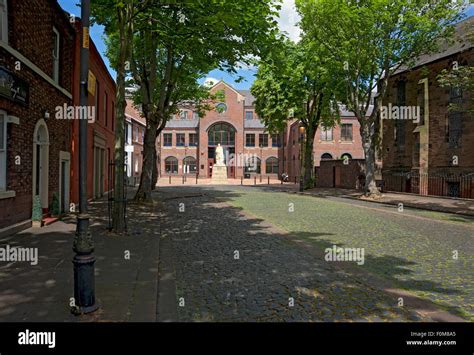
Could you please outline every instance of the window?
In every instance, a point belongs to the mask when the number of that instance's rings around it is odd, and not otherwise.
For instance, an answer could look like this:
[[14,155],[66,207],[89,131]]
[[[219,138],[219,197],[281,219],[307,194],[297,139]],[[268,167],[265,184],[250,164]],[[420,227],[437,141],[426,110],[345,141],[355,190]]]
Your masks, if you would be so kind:
[[333,139],[333,129],[331,128],[326,128],[322,127],[321,130],[321,141],[332,141]]
[[6,132],[7,130],[7,119],[6,112],[0,110],[0,191],[6,190],[6,181],[7,159],[7,146],[6,142],[7,138]]
[[100,107],[99,92],[100,86],[98,82],[99,81],[96,81],[95,96],[95,113],[96,117],[95,117],[98,122],[99,120],[99,105]]
[[[395,144],[400,147],[405,145],[405,117],[401,117],[402,119],[397,120],[395,123]],[[397,103],[399,107],[406,105],[406,80],[400,80],[397,84]]]
[[185,134],[183,133],[177,133],[176,136],[176,145],[179,146],[185,146]]
[[235,131],[234,127],[229,124],[225,123],[217,123],[210,128],[208,134],[208,146],[217,146],[218,144],[225,145],[235,145]]
[[255,147],[255,134],[246,134],[246,147]]
[[221,114],[225,113],[227,110],[227,105],[224,103],[220,103],[216,105],[216,111]]
[[321,156],[321,160],[332,160],[333,158],[331,154],[329,153],[325,153]]
[[188,112],[186,111],[181,111],[180,114],[180,118],[183,119],[187,119],[188,117]]
[[268,147],[268,134],[259,134],[259,146],[262,147]]
[[[272,137],[272,147],[281,147],[281,136],[278,134],[273,134]],[[294,140],[293,143],[294,145]]]
[[0,0],[0,41],[2,41],[8,43],[8,17],[7,4],[7,0]]
[[112,102],[112,123],[111,121],[112,126],[111,128],[113,132],[115,128],[115,104],[116,103]]
[[165,159],[165,172],[168,174],[177,174],[178,172],[178,160],[174,157],[169,157]]
[[460,148],[461,144],[462,130],[462,114],[458,112],[452,112],[448,114],[448,134],[449,148]]
[[137,126],[135,126],[135,141],[138,142],[139,140],[139,127]]
[[244,170],[245,173],[255,173],[260,174],[261,170],[261,161],[258,157],[254,156],[253,156],[251,157],[250,157],[246,160]]
[[184,173],[189,174],[196,174],[197,170],[196,165],[196,159],[193,157],[186,157],[183,161]]
[[349,142],[353,140],[353,133],[352,124],[342,124],[341,127],[341,141],[349,141]]
[[198,135],[195,133],[190,133],[189,136],[189,145],[192,146],[198,146]]
[[167,133],[163,134],[163,146],[167,147],[171,147],[172,145],[172,134],[170,133]]
[[269,174],[278,174],[279,168],[279,163],[277,158],[275,157],[271,157],[266,160],[266,173]]
[[142,143],[144,143],[145,137],[145,127],[142,127],[141,134],[141,139]]
[[108,97],[107,93],[104,92],[104,105],[103,110],[104,108],[105,125],[107,128],[108,124]]
[[53,73],[52,77],[55,82],[59,84],[59,63],[60,43],[60,37],[59,33],[57,29],[53,27],[53,69],[52,73]]
[[193,119],[195,120],[199,120],[200,116],[199,118],[199,113],[197,112],[193,112]]
[[252,120],[253,118],[253,112],[251,111],[246,111],[245,114],[245,119],[248,120]]
[[345,153],[341,155],[341,159],[344,160],[348,159],[349,160],[353,159],[352,158],[351,154],[347,153]]

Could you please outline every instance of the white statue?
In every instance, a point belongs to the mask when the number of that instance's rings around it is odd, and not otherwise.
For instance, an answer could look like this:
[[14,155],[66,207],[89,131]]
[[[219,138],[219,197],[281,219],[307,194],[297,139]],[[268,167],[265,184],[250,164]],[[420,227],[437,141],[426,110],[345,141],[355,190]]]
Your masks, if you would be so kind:
[[223,149],[219,143],[215,151],[216,165],[225,166],[224,159],[224,153]]

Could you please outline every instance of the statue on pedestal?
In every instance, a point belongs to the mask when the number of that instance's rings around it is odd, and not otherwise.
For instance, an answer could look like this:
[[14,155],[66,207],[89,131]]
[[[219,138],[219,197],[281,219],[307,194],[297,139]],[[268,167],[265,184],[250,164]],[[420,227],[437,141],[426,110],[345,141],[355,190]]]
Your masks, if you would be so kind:
[[215,154],[216,164],[214,165],[225,166],[224,159],[224,153],[223,149],[219,143],[217,147],[216,146]]

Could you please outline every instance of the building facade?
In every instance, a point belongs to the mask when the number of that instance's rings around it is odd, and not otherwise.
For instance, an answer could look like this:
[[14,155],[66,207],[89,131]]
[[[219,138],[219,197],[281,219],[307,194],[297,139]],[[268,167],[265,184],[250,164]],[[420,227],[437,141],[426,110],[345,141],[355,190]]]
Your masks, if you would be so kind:
[[[114,159],[115,133],[115,107],[116,85],[93,41],[90,38],[89,59],[89,78],[92,79],[91,88],[88,94],[88,105],[92,110],[93,116],[88,124],[87,179],[87,199],[99,198],[111,189],[111,178],[109,170],[109,162]],[[71,160],[72,166],[71,181],[72,185],[71,192],[71,202],[79,203],[79,124],[80,120],[74,119],[72,123],[72,155]],[[76,34],[73,82],[77,84],[73,86],[73,106],[80,107],[80,70],[81,26],[80,21],[76,19],[75,24]]]
[[215,149],[219,144],[223,147],[227,168],[227,178],[252,178],[256,176],[264,178],[277,178],[281,171],[279,153],[281,146],[281,140],[279,135],[270,135],[263,124],[257,116],[253,105],[254,99],[248,90],[237,90],[221,80],[210,89],[214,93],[221,90],[226,99],[216,105],[216,110],[208,111],[204,118],[199,118],[196,112],[188,109],[184,109],[169,121],[157,140],[159,173],[160,177],[169,176],[197,175],[201,178],[211,178],[213,166],[215,162]]
[[13,226],[20,229],[31,225],[33,196],[39,196],[44,213],[48,213],[54,193],[58,196],[61,210],[67,208],[70,192],[71,148],[71,122],[67,120],[59,120],[54,117],[57,108],[72,104],[72,92],[74,40],[75,32],[70,20],[65,14],[56,1],[44,0],[28,1],[0,0],[0,229]]
[[[340,123],[330,128],[326,128],[319,126],[314,137],[313,154],[314,168],[319,168],[321,160],[341,160],[346,157],[351,160],[354,159],[364,159],[364,155],[360,133],[360,125],[355,115],[341,106],[340,115]],[[295,120],[288,124],[284,133],[283,166],[283,170],[288,174],[291,181],[298,179],[301,173],[301,158],[300,153],[301,149],[299,127],[299,121]]]
[[[454,44],[444,44],[439,53],[422,56],[413,67],[401,69],[390,78],[387,97],[384,101],[384,106],[413,107],[419,112],[419,121],[400,116],[397,120],[382,119],[382,157],[383,163],[382,174],[386,190],[417,193],[424,195],[445,195],[455,197],[474,198],[474,121],[468,107],[472,110],[473,93],[464,91],[459,88],[442,88],[438,81],[438,76],[443,69],[454,70],[459,66],[472,66],[474,62],[473,42],[467,38],[474,33],[474,17],[457,24]],[[456,110],[448,110],[449,104],[456,104]]]
[[133,186],[139,184],[143,161],[143,147],[146,124],[145,118],[141,114],[140,110],[134,105],[132,99],[127,99],[126,102],[127,103],[125,113],[126,120],[125,129],[125,159],[127,180],[127,184]]

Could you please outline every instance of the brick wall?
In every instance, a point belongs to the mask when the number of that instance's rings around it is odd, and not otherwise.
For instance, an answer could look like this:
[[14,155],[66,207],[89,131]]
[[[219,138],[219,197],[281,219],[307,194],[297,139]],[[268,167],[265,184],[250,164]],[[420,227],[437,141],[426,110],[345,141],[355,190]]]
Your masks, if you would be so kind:
[[316,168],[316,187],[332,188],[363,189],[365,170],[365,161],[361,159],[352,159],[346,166],[342,160],[324,160],[320,162],[320,167]]
[[[59,151],[70,152],[71,123],[67,120],[55,120],[55,108],[65,103],[69,105],[73,102],[59,90],[48,82],[25,64],[21,62],[21,70],[15,70],[15,64],[19,59],[13,56],[4,49],[0,49],[0,64],[28,83],[29,87],[29,104],[24,106],[0,97],[0,109],[6,111],[7,115],[16,116],[21,120],[19,126],[10,122],[7,126],[7,190],[16,192],[14,198],[0,199],[0,228],[31,218],[33,188],[32,184],[33,164],[33,135],[36,123],[45,117],[45,111],[49,111],[50,117],[45,120],[49,133],[49,146],[48,199],[51,203],[53,192],[58,192],[59,184]],[[54,1],[37,0],[35,1],[9,1],[9,45],[33,62],[49,76],[52,72],[52,25],[56,27],[61,34],[60,85],[69,92],[71,90],[74,32],[67,18]],[[15,156],[21,156],[21,165],[15,165]]]

